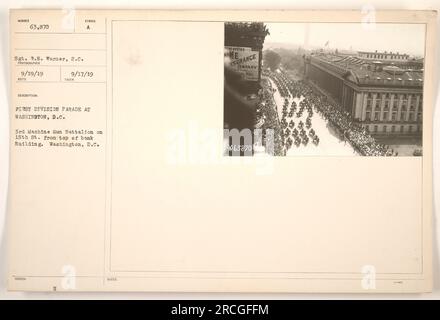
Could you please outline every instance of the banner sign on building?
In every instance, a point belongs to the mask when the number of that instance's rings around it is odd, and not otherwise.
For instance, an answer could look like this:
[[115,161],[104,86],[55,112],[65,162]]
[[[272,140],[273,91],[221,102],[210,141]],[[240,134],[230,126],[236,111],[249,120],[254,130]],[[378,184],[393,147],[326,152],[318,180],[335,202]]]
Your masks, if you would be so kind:
[[231,67],[243,75],[244,80],[253,81],[258,81],[259,67],[259,51],[255,51],[248,47],[241,47],[225,46],[225,57],[229,57],[230,61],[229,67]]

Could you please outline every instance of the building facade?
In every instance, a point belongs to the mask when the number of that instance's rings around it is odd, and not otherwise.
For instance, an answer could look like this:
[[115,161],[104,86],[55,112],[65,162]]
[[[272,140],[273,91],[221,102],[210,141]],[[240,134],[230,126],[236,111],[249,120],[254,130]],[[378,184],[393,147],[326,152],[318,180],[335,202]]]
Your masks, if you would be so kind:
[[[259,100],[259,95],[262,64],[262,50],[265,38],[268,33],[266,25],[260,22],[226,22],[224,26],[225,43],[224,52],[225,56],[224,71],[224,129],[226,129],[227,134],[224,138],[228,147],[227,155],[248,155],[253,154],[253,135],[249,138],[244,134],[249,131],[253,133],[256,123],[256,111]],[[236,130],[238,133],[238,140],[233,135]]]
[[[246,75],[244,78],[246,85],[251,93],[255,93],[260,87],[259,83],[261,79],[262,51],[265,38],[268,34],[268,30],[265,24],[260,22],[253,22],[249,23],[245,22],[225,22],[225,56],[230,56],[241,52],[244,56],[238,57],[231,63],[236,63],[235,65],[242,68],[249,67],[255,70],[249,70],[250,75],[255,72],[255,76],[247,78]],[[252,60],[244,60],[249,58],[252,57]],[[252,62],[255,57],[255,64]]]
[[387,64],[382,61],[372,61],[358,57],[339,56],[334,54],[326,54],[322,53],[305,57],[305,76],[308,81],[336,102],[339,108],[347,113],[373,135],[378,136],[405,136],[416,137],[422,135],[423,95],[423,70],[417,70],[409,71],[398,67],[393,64]]
[[405,62],[409,60],[410,56],[407,54],[401,54],[398,52],[388,52],[386,51],[382,52],[378,52],[377,50],[373,52],[367,51],[358,51],[358,57],[362,59],[373,60],[381,60],[393,62],[397,61],[398,62]]

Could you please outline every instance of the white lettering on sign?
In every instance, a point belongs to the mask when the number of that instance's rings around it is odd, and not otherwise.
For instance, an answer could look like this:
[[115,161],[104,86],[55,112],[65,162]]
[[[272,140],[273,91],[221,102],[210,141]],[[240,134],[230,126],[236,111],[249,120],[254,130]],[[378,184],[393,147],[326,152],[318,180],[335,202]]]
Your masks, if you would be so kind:
[[243,75],[244,80],[253,81],[258,81],[259,65],[259,51],[255,51],[248,47],[239,47],[225,46],[225,57],[229,58],[229,66],[235,70]]

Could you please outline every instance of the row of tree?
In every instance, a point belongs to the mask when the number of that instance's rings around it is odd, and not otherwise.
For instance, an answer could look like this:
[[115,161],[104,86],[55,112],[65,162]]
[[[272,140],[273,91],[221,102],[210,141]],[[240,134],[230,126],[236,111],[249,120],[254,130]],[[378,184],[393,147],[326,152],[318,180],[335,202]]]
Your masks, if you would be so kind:
[[263,60],[264,66],[269,68],[273,71],[279,68],[280,65],[282,65],[284,69],[295,70],[302,75],[304,68],[303,55],[299,53],[295,50],[292,50],[280,48],[275,50],[265,50],[263,53]]

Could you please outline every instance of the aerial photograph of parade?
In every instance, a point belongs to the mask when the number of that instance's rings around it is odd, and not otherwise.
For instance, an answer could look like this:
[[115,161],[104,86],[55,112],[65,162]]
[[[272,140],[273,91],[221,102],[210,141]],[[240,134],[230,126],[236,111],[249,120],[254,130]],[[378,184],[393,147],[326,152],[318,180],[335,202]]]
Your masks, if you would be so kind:
[[424,59],[425,43],[425,26],[417,24],[383,24],[365,25],[361,23],[274,23],[252,22],[225,22],[224,81],[224,154],[231,156],[252,156],[262,152],[276,156],[422,156]]

